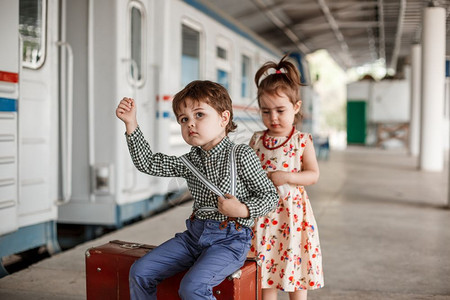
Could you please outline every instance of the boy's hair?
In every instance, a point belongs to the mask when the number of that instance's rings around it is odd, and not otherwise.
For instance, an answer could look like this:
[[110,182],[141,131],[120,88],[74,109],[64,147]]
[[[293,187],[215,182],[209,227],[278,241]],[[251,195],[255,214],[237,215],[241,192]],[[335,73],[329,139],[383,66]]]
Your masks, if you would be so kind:
[[203,81],[197,80],[190,83],[182,90],[175,95],[173,99],[172,106],[174,112],[177,118],[181,112],[181,105],[186,105],[186,99],[190,99],[193,101],[203,102],[209,105],[217,111],[220,115],[227,110],[230,112],[230,119],[225,129],[227,135],[236,129],[237,125],[233,121],[233,112],[231,99],[226,89],[221,84],[206,80]]
[[[287,60],[289,54],[285,54],[278,63],[271,61],[265,63],[255,74],[255,82],[258,89],[257,93],[258,105],[260,105],[261,97],[277,95],[282,92],[289,98],[290,102],[294,105],[301,100],[300,95],[300,88],[301,84],[299,72],[295,65]],[[301,112],[299,111],[295,117],[295,122],[301,120]],[[274,69],[276,71],[268,75],[261,81],[261,77],[267,74],[270,69]]]

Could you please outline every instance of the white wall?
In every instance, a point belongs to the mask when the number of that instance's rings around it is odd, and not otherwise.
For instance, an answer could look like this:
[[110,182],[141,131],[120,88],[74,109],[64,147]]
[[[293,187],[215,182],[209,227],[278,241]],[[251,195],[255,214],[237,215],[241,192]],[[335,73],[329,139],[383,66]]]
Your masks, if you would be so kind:
[[372,93],[369,104],[370,108],[369,121],[376,122],[409,122],[410,118],[410,97],[409,82],[406,80],[385,80],[387,81],[374,82],[373,84]]

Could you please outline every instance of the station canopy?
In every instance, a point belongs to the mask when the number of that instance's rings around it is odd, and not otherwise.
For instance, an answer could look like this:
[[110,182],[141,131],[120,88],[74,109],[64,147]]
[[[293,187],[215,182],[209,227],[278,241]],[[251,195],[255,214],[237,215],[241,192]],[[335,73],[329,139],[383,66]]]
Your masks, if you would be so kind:
[[446,56],[450,55],[448,19],[450,0],[437,0],[433,1],[419,0],[225,0],[202,0],[210,5],[241,23],[244,27],[248,28],[283,52],[299,52],[303,54],[308,54],[320,49],[326,49],[336,62],[344,69],[380,62],[384,63],[387,68],[393,70],[401,70],[408,58],[413,44],[420,43],[422,28],[422,15],[425,8],[429,6],[437,6],[446,8],[447,23]]

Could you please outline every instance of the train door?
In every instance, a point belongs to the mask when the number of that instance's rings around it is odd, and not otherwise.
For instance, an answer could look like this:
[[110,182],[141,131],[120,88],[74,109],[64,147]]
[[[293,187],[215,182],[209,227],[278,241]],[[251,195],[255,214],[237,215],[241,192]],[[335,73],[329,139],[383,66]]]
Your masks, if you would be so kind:
[[146,202],[153,194],[155,178],[139,172],[133,165],[126,145],[124,124],[116,118],[114,112],[120,99],[124,97],[132,97],[136,99],[139,125],[150,144],[154,144],[153,134],[155,117],[153,76],[155,72],[151,66],[148,39],[150,41],[148,15],[150,1],[98,0],[85,0],[81,1],[62,1],[66,4],[62,8],[65,40],[72,45],[74,61],[73,78],[73,119],[77,121],[77,125],[73,127],[73,151],[71,169],[72,194],[68,201],[59,208],[58,223],[63,224],[103,225],[120,227],[123,223],[144,213],[147,208]]
[[[124,40],[122,49],[119,49],[119,57],[121,65],[118,84],[119,88],[118,92],[119,98],[126,97],[134,97],[137,108],[137,117],[140,128],[151,145],[153,150],[156,150],[155,131],[155,125],[156,111],[155,106],[157,69],[152,62],[152,52],[150,47],[153,43],[151,32],[152,20],[153,12],[151,7],[152,1],[128,1],[126,9],[119,9],[127,12],[124,21],[126,30],[120,34]],[[119,205],[134,202],[148,198],[154,193],[157,178],[140,173],[132,163],[128,150],[125,146],[125,139],[118,140],[122,145],[122,161],[123,171],[119,175],[123,184],[121,191],[119,191],[117,200]],[[120,124],[120,129],[124,132],[124,125]]]
[[59,82],[57,65],[58,61],[58,48],[56,44],[58,36],[57,3],[51,0],[20,0],[20,23],[19,28],[23,43],[19,108],[19,194],[20,198],[19,213],[20,226],[24,226],[39,222],[43,222],[56,219],[57,211],[56,203],[58,198],[58,159],[58,130],[59,126],[58,113],[59,104],[58,100]]
[[18,177],[17,162],[18,158],[17,145],[17,103],[19,92],[19,33],[17,30],[19,22],[19,1],[12,1],[2,0],[0,14],[0,39],[6,47],[2,47],[2,54],[0,57],[0,218],[2,221],[0,227],[0,236],[14,231],[18,229],[18,218],[17,214],[18,194]]

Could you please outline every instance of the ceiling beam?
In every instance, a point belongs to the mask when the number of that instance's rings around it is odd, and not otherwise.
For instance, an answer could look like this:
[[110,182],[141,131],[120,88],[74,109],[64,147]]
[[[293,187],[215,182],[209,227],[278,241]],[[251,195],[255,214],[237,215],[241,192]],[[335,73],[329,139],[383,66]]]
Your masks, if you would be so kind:
[[369,17],[375,18],[376,16],[376,12],[373,10],[363,10],[347,9],[349,10],[333,12],[336,17],[336,19],[354,18]]
[[328,5],[330,8],[335,9],[343,9],[347,10],[352,9],[357,9],[369,7],[376,7],[378,4],[377,0],[371,1],[361,1],[357,0],[345,1],[340,0],[342,1],[331,1]]
[[266,5],[263,1],[259,0],[251,0],[279,29],[281,29],[284,33],[292,42],[303,54],[307,54],[311,52],[310,50],[305,44],[301,42],[298,36],[279,18],[270,10],[265,9]]
[[385,37],[385,28],[384,15],[384,11],[383,0],[378,0],[378,6],[379,26],[379,58],[386,63],[386,54],[385,50],[386,46]]
[[[340,21],[336,23],[340,30],[341,29],[356,28],[360,28],[377,27],[379,22],[375,21]],[[290,27],[294,30],[304,31],[307,32],[312,29],[312,30],[325,29],[329,29],[330,25],[326,23],[299,23],[292,26]]]
[[396,71],[397,67],[397,63],[401,45],[401,40],[403,32],[403,23],[406,7],[406,0],[400,0],[400,5],[398,18],[397,29],[395,37],[395,41],[394,48],[391,61],[390,68],[394,70],[394,74]]
[[313,51],[319,48],[333,48],[340,49],[340,46],[336,44],[335,40],[332,38],[334,37],[331,32],[330,34],[326,33],[328,34],[318,35],[313,35],[304,40],[305,43],[316,45],[315,49],[312,49]]
[[353,64],[351,61],[351,58],[348,45],[347,44],[341,31],[340,30],[338,25],[336,21],[331,13],[329,8],[326,3],[325,0],[316,0],[320,7],[327,21],[339,43],[345,55],[344,59],[345,63],[349,66]]
[[263,10],[259,9],[248,9],[238,14],[233,15],[236,19],[240,19],[254,17],[258,16],[261,13],[267,11],[283,10],[294,11],[299,11],[312,10],[317,9],[317,4],[313,3],[303,3],[299,6],[298,0],[294,2],[277,2],[270,4],[265,4]]

